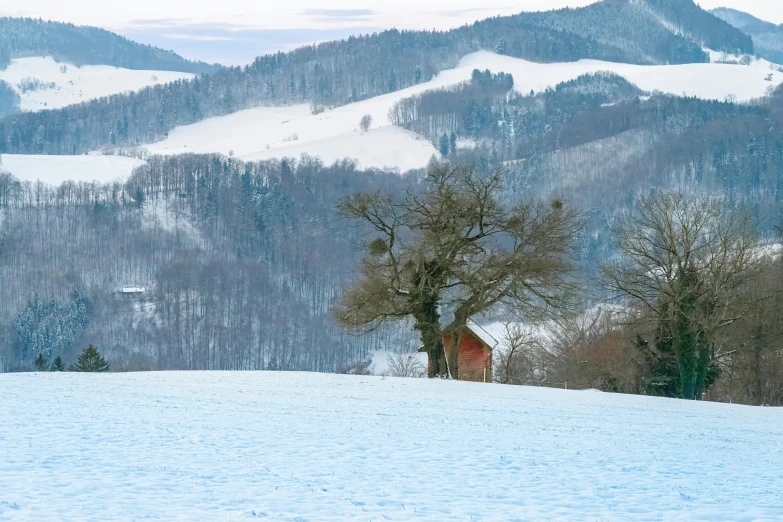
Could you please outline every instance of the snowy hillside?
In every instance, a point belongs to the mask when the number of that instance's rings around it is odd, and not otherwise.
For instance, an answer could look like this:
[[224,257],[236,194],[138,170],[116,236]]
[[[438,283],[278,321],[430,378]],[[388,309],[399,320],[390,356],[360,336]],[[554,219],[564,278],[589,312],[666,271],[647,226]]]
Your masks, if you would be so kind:
[[775,520],[783,516],[783,414],[780,410],[610,394],[455,382],[295,373],[180,372],[121,374],[6,374],[0,381],[0,519],[7,520],[434,520]]
[[[581,60],[577,62],[541,64],[488,52],[478,52],[465,57],[459,65],[467,69],[489,69],[494,73],[506,72],[514,76],[516,91],[526,94],[533,90],[538,91],[575,78],[583,74],[604,71],[614,72],[646,91],[659,91],[675,95],[685,95],[705,99],[725,100],[730,94],[738,101],[746,101],[766,95],[768,87],[783,84],[783,73],[769,69],[769,62],[757,62],[752,66],[719,63],[649,66],[606,62],[593,60]],[[772,74],[772,82],[765,80],[768,74]]]
[[19,94],[21,98],[20,108],[24,111],[34,111],[57,108],[127,91],[135,91],[151,85],[167,83],[179,79],[193,79],[193,74],[180,72],[126,69],[103,65],[87,65],[80,67],[66,63],[59,63],[50,57],[33,57],[12,60],[11,64],[4,70],[0,70],[0,79],[10,84]]
[[57,185],[68,180],[89,182],[98,181],[103,183],[127,179],[135,167],[142,165],[143,161],[132,158],[121,156],[87,155],[69,156],[45,155],[14,155],[4,154],[1,158],[0,170],[9,172],[21,181],[41,181],[48,184]]
[[[259,107],[173,129],[166,140],[148,146],[149,152],[167,154],[190,152],[216,152],[227,154],[231,152],[245,160],[264,159],[274,157],[297,157],[304,153],[321,157],[327,163],[346,157],[356,158],[365,167],[396,167],[402,171],[425,166],[436,150],[432,145],[414,134],[392,127],[388,119],[389,110],[401,99],[429,90],[450,86],[469,79],[476,68],[513,74],[516,91],[527,94],[532,90],[538,92],[590,72],[611,71],[621,75],[644,90],[722,100],[730,96],[742,101],[764,96],[768,88],[783,83],[783,73],[770,70],[768,62],[759,62],[754,66],[723,64],[697,64],[666,66],[643,66],[587,60],[570,63],[541,64],[488,52],[478,52],[464,57],[458,68],[444,71],[431,81],[417,86],[313,115],[307,105],[284,107]],[[359,130],[359,121],[366,113],[373,117],[373,129],[366,135]],[[770,73],[774,77],[772,82],[765,80]]]

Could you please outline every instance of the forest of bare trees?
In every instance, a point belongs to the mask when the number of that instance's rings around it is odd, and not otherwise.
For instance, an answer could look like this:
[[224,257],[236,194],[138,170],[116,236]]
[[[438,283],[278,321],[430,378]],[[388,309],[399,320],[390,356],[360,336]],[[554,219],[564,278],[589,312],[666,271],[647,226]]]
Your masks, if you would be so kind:
[[[328,310],[353,272],[356,230],[333,214],[337,199],[351,190],[402,187],[403,178],[356,170],[350,162],[325,168],[316,160],[247,164],[217,156],[185,156],[176,158],[152,158],[124,185],[66,183],[59,187],[17,181],[7,174],[0,175],[0,345],[12,369],[30,366],[37,350],[46,349],[47,356],[60,354],[69,365],[86,341],[98,345],[116,369],[268,369],[338,371],[365,358],[369,351],[394,346],[407,346],[412,337],[405,327],[389,328],[368,336],[349,335],[334,324]],[[122,295],[123,287],[145,288],[142,295]],[[71,312],[77,298],[86,305],[77,313]]]

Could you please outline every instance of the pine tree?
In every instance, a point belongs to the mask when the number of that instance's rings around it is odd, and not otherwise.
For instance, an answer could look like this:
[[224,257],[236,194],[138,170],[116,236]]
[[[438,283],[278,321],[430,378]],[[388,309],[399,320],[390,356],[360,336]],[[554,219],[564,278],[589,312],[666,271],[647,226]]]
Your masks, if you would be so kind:
[[44,372],[48,370],[48,360],[43,354],[39,354],[37,358],[35,359],[34,363],[37,371]]
[[65,371],[65,366],[63,361],[61,357],[58,355],[54,360],[50,368],[50,371],[55,372],[61,372]]
[[452,132],[450,138],[450,144],[451,154],[456,154],[457,144],[457,136],[455,132]]
[[440,139],[439,148],[441,155],[445,157],[449,155],[450,143],[448,134],[443,134]]
[[101,355],[94,345],[89,345],[79,356],[77,364],[75,365],[74,370],[78,372],[105,372],[109,371],[109,365]]

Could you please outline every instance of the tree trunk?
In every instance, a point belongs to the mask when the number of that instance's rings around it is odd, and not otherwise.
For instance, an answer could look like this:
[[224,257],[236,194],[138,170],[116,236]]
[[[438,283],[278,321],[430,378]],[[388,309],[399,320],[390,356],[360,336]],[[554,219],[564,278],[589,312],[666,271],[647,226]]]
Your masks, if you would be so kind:
[[419,311],[415,316],[416,322],[414,328],[420,332],[423,349],[428,355],[428,378],[436,378],[448,375],[446,356],[443,344],[443,338],[440,323],[440,316],[438,312],[438,303],[437,299],[432,298],[423,300],[422,306]]
[[451,379],[455,380],[459,380],[459,347],[462,335],[462,330],[454,331],[451,336],[451,345],[447,356],[448,368]]
[[681,392],[681,398],[688,400],[694,400],[697,386],[697,378],[698,368],[696,340],[695,340],[687,317],[683,313],[679,313],[677,318],[675,319],[676,323],[674,330],[674,345],[680,374]]
[[442,337],[432,348],[432,350],[427,352],[428,354],[428,378],[439,378],[448,375],[448,371],[445,351],[442,340]]

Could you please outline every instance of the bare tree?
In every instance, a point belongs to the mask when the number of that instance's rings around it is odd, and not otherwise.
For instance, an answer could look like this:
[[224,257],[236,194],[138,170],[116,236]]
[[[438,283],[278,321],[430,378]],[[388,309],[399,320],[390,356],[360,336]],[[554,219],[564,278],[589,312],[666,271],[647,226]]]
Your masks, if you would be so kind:
[[706,199],[689,200],[683,193],[662,193],[641,198],[636,213],[621,223],[616,232],[616,239],[621,258],[604,266],[603,271],[610,288],[650,313],[658,325],[656,339],[645,344],[656,358],[664,359],[668,350],[674,356],[678,373],[680,394],[685,399],[699,399],[714,378],[715,361],[723,356],[716,345],[716,334],[745,315],[756,301],[741,302],[739,289],[751,278],[758,261],[757,241],[746,214],[723,208],[717,201]]
[[427,375],[427,369],[420,361],[415,354],[394,354],[390,356],[388,363],[388,368],[386,375],[393,377],[422,378]]
[[[566,305],[569,291],[574,290],[570,280],[575,241],[580,225],[577,213],[556,202],[551,205],[527,204],[505,207],[497,198],[503,184],[502,173],[480,174],[472,167],[440,165],[430,170],[421,190],[411,189],[401,201],[385,194],[356,194],[342,200],[339,207],[343,216],[368,224],[371,232],[358,280],[345,294],[335,312],[336,318],[344,325],[355,328],[372,327],[386,321],[413,317],[429,360],[429,377],[448,375],[458,379],[458,346],[469,319],[503,303],[526,317],[555,314]],[[454,320],[442,328],[440,306],[454,310]],[[447,362],[443,343],[443,334],[451,334],[452,341]]]
[[371,115],[367,114],[361,118],[360,123],[360,128],[365,132],[369,131],[372,125],[373,121],[373,119]]
[[504,327],[504,333],[499,347],[495,349],[493,355],[494,373],[496,381],[503,384],[512,384],[521,385],[528,384],[537,377],[539,353],[542,348],[540,341],[533,330],[518,323],[506,323]]
[[547,373],[546,379],[542,384],[548,383],[575,389],[585,389],[589,388],[622,393],[639,393],[639,367],[636,348],[623,338],[621,315],[609,309],[598,308],[560,321],[551,330],[551,338],[547,344],[547,350],[542,352],[542,363]]

